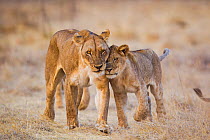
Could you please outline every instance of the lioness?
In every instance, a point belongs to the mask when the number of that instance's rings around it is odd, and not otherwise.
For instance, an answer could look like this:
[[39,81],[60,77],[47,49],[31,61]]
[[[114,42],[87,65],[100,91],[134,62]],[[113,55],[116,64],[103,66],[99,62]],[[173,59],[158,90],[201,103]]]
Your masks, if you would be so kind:
[[124,128],[128,127],[127,119],[124,110],[125,106],[127,102],[127,92],[135,93],[138,100],[138,106],[135,112],[134,117],[134,121],[140,121],[146,119],[148,116],[148,119],[152,120],[151,109],[151,105],[149,97],[147,92],[147,88],[150,87],[151,91],[155,98],[157,105],[157,113],[158,117],[162,117],[166,112],[163,103],[163,93],[161,81],[161,73],[162,75],[161,69],[160,60],[164,59],[169,53],[169,49],[166,49],[163,55],[159,58],[155,52],[150,49],[146,49],[134,51],[129,51],[128,45],[118,46],[114,45],[110,47],[110,55],[107,61],[107,65],[105,73],[106,73],[106,77],[110,79],[110,82],[113,89],[117,109],[118,121],[118,126]]
[[88,30],[84,30],[80,31],[74,29],[72,30],[62,30],[55,33],[51,39],[46,57],[45,77],[46,81],[46,107],[44,112],[43,117],[49,119],[54,120],[55,116],[54,109],[54,104],[55,98],[54,98],[56,87],[65,75],[64,90],[65,97],[66,103],[67,125],[70,129],[74,128],[79,126],[78,117],[78,108],[83,91],[83,87],[89,86],[93,83],[95,84],[100,98],[100,103],[98,107],[98,117],[96,126],[100,131],[107,132],[109,128],[107,124],[107,119],[109,99],[110,94],[109,91],[108,79],[106,78],[105,73],[106,61],[109,55],[109,48],[106,42],[110,34],[109,30],[104,31],[100,36]]
[[210,98],[207,98],[203,97],[202,91],[198,88],[195,88],[193,89],[200,99],[201,99],[206,102],[210,102]]

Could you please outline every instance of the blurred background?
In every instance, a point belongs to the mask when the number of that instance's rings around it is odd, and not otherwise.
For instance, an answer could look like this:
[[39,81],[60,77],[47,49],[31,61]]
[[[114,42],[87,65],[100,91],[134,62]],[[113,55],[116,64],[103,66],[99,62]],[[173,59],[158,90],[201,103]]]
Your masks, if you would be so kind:
[[[124,139],[166,139],[171,138],[180,139],[205,139],[210,137],[210,117],[209,104],[201,101],[194,93],[192,88],[197,87],[202,89],[204,96],[210,97],[210,7],[210,1],[186,0],[187,1],[174,0],[78,0],[0,0],[0,119],[0,139],[23,138],[31,139],[36,138],[50,138],[59,137],[64,139],[74,135],[74,139],[81,138],[85,138],[88,132],[90,139],[104,139],[117,138],[120,133]],[[65,109],[57,110],[56,119],[57,124],[50,124],[39,120],[39,115],[42,114],[45,104],[45,86],[44,73],[45,57],[51,36],[58,30],[75,28],[79,30],[88,29],[98,34],[108,28],[111,32],[108,44],[120,45],[125,44],[129,45],[131,50],[146,48],[151,48],[160,56],[165,47],[171,50],[171,54],[162,61],[164,97],[168,120],[164,124],[154,121],[156,123],[140,125],[135,122],[131,116],[137,103],[134,95],[129,93],[128,112],[131,129],[122,132],[117,130],[111,135],[105,136],[94,129],[94,125],[97,115],[94,103],[95,88],[91,86],[91,103],[87,110],[81,112],[80,119],[85,126],[70,132],[62,128],[66,122]],[[110,112],[108,122],[113,124],[114,129],[117,125],[117,120],[114,100],[111,94]],[[151,95],[154,120],[156,120],[155,103],[154,99]]]

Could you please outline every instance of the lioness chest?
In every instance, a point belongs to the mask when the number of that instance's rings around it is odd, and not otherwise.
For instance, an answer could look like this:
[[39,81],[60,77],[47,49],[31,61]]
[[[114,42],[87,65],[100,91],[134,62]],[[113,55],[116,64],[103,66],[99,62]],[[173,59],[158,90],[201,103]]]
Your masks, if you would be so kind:
[[90,72],[88,71],[90,71],[88,67],[84,68],[80,68],[76,70],[75,70],[69,75],[72,75],[68,77],[70,77],[70,83],[72,86],[76,86],[85,87],[89,86],[93,84],[93,77],[88,75],[90,75]]

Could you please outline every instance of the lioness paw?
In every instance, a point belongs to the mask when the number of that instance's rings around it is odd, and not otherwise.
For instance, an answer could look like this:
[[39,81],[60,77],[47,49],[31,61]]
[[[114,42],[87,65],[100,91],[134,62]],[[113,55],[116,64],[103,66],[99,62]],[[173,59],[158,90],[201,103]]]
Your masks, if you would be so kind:
[[55,117],[55,113],[54,110],[48,110],[46,109],[44,113],[45,114],[40,115],[41,119],[48,120],[52,120],[53,121]]
[[64,127],[64,129],[70,130],[80,126],[81,125],[75,123]]

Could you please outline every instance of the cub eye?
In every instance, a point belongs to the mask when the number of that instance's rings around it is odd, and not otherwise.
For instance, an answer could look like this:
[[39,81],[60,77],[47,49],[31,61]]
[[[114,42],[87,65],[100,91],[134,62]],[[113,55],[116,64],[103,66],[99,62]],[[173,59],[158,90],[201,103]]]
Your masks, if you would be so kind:
[[114,58],[114,60],[113,58],[114,62],[118,60],[118,58]]
[[105,55],[106,53],[106,51],[104,50],[102,50],[102,54]]
[[91,55],[91,51],[86,51],[86,55]]

